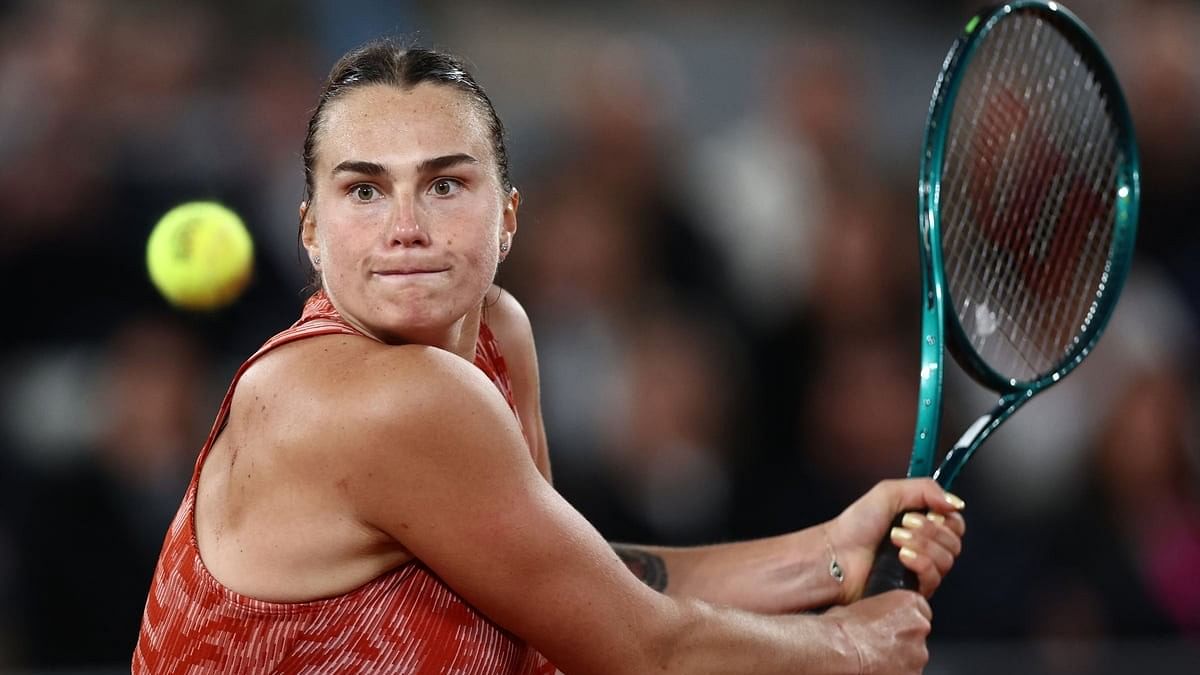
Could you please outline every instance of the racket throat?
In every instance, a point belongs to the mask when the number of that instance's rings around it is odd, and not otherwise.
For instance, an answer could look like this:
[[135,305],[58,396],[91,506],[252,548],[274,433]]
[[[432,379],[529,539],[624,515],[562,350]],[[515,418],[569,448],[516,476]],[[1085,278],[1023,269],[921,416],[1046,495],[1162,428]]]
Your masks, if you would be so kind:
[[969,447],[971,443],[994,418],[993,412],[989,412],[981,416],[968,428],[951,449],[950,452]]
[[1032,397],[1033,391],[1020,391],[1003,396],[992,410],[982,415],[973,423],[968,428],[955,444],[950,448],[940,466],[933,474],[933,478],[944,488],[950,488],[962,467],[989,436],[1022,405]]

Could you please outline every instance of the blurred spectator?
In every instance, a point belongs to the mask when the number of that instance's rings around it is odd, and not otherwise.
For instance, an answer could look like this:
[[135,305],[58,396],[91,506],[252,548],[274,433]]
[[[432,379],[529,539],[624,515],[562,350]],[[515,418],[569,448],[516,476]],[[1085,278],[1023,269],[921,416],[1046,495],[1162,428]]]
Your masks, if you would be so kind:
[[806,302],[817,263],[817,241],[828,228],[838,237],[834,200],[842,196],[857,200],[860,195],[828,194],[838,182],[867,171],[859,145],[863,118],[859,65],[853,55],[860,51],[853,38],[837,40],[807,36],[803,40],[767,51],[755,73],[762,105],[752,107],[727,130],[699,143],[691,190],[700,223],[730,267],[737,299],[757,327],[771,329],[799,304]]
[[628,347],[624,337],[632,319],[629,303],[645,280],[645,250],[630,224],[620,218],[608,201],[593,199],[583,183],[571,180],[546,184],[547,190],[525,200],[535,202],[522,209],[522,227],[512,254],[502,270],[502,280],[528,308],[534,329],[540,359],[543,406],[557,485],[586,515],[592,516],[611,496],[594,492],[591,478],[617,440],[623,420],[618,416],[624,387],[619,364],[625,360]]
[[244,153],[241,160],[249,194],[247,220],[260,244],[255,249],[262,257],[270,257],[281,278],[282,285],[294,293],[308,284],[309,269],[306,256],[301,256],[298,241],[299,222],[298,207],[303,198],[304,172],[297,158],[304,142],[310,103],[319,86],[316,66],[307,59],[306,45],[293,37],[268,36],[247,50],[245,67],[239,69],[238,96],[239,114],[235,118],[237,145]]
[[0,229],[0,261],[6,262],[38,243],[60,237],[87,236],[90,223],[83,217],[87,209],[106,204],[108,179],[103,170],[109,148],[102,130],[81,120],[80,112],[95,103],[104,78],[97,54],[104,54],[102,28],[105,11],[99,3],[52,0],[42,3],[21,3],[0,26],[0,145],[0,194],[5,195],[5,227]]
[[1200,552],[1200,433],[1195,424],[1196,393],[1188,378],[1192,373],[1185,362],[1145,371],[1130,379],[1096,430],[1096,447],[1085,496],[1056,530],[1056,546],[1050,553],[1061,573],[1054,576],[1060,583],[1047,585],[1032,616],[1077,615],[1079,620],[1066,623],[1037,622],[1034,627],[1040,634],[1139,637],[1177,633],[1200,637]]
[[630,335],[627,357],[620,366],[624,388],[619,415],[620,422],[598,478],[624,521],[609,535],[616,539],[682,545],[728,540],[732,490],[728,449],[734,440],[730,435],[731,404],[740,388],[735,347],[719,332],[702,309],[659,303],[645,307]]
[[1113,25],[1113,55],[1128,98],[1139,142],[1143,180],[1138,250],[1162,263],[1166,271],[1181,285],[1192,312],[1200,315],[1200,267],[1194,263],[1200,256],[1200,232],[1194,223],[1194,214],[1200,211],[1200,40],[1200,4],[1186,0],[1146,0],[1120,3]]
[[[684,190],[685,171],[678,165],[687,160],[685,139],[679,132],[681,77],[678,55],[666,43],[645,37],[618,36],[602,41],[579,66],[567,101],[570,114],[561,130],[569,149],[561,152],[552,171],[561,179],[579,186],[579,196],[602,205],[627,227],[634,247],[629,265],[641,268],[642,282],[665,287],[686,301],[697,297],[717,306],[719,311],[729,311],[725,262],[688,207]],[[606,230],[592,236],[607,236]]]
[[[720,523],[721,464],[708,433],[697,429],[698,438],[652,438],[659,430],[647,429],[631,395],[646,386],[641,370],[648,365],[639,349],[663,350],[661,332],[638,325],[647,318],[647,299],[663,294],[703,306],[719,315],[728,313],[721,262],[688,216],[677,185],[678,142],[662,91],[671,89],[674,63],[671,52],[658,43],[617,39],[601,45],[579,64],[561,132],[570,142],[523,193],[522,232],[501,278],[528,307],[536,332],[542,364],[543,397],[558,489],[607,535],[628,540],[659,533],[674,541],[709,535],[704,525]],[[716,490],[707,516],[697,511],[691,526],[678,519],[686,515],[687,505],[667,496],[652,504],[645,495],[652,485],[662,487],[663,452],[680,454],[677,476],[689,467],[711,478]],[[678,389],[663,393],[665,407],[693,405],[673,398]],[[677,347],[685,360],[694,346],[686,335]],[[613,482],[596,482],[596,471],[613,473]],[[664,410],[692,418],[693,412]],[[672,377],[685,372],[673,367]]]
[[192,335],[175,324],[156,319],[136,319],[123,325],[104,354],[101,377],[92,399],[103,412],[96,442],[68,464],[44,469],[26,485],[27,502],[18,518],[15,535],[19,544],[19,568],[16,576],[25,665],[35,667],[125,666],[129,663],[154,565],[164,534],[189,476],[189,469],[204,435],[199,415],[212,409],[206,358]]
[[790,306],[786,321],[762,335],[753,352],[757,390],[756,418],[745,423],[755,441],[746,449],[744,483],[739,500],[739,537],[776,533],[831,517],[876,480],[903,474],[912,440],[917,384],[917,342],[914,322],[920,292],[914,276],[916,250],[901,245],[905,212],[898,204],[901,193],[882,180],[869,192],[856,189],[857,183],[842,183],[831,195],[829,218],[812,240],[814,266],[807,301]]

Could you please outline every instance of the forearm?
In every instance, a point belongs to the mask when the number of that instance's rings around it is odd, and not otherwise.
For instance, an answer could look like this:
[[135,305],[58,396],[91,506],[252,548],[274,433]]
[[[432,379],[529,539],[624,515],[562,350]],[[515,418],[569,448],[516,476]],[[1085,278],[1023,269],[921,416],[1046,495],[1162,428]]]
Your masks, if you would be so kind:
[[789,675],[800,672],[814,675],[859,674],[861,665],[857,650],[836,622],[823,617],[802,615],[769,617],[712,605],[692,599],[676,600],[681,616],[680,626],[649,663],[656,672],[698,674],[754,673],[759,674],[785,673]]
[[614,548],[634,574],[651,587],[677,598],[694,598],[715,604],[760,613],[782,613],[837,604],[840,599],[840,584],[829,568],[835,554],[818,526],[798,532],[745,542],[686,548],[677,548],[615,544]]

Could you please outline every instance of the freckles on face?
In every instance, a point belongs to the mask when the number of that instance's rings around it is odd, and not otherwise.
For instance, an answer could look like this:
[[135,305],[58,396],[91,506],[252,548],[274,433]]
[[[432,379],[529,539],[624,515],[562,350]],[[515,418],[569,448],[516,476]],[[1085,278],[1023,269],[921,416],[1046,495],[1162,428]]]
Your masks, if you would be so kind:
[[349,92],[330,104],[317,140],[314,167],[314,197],[305,231],[305,244],[319,253],[325,289],[345,318],[379,337],[414,342],[414,336],[452,327],[480,304],[495,275],[504,207],[488,129],[476,107],[460,92],[446,85],[422,84],[409,89],[374,84]]

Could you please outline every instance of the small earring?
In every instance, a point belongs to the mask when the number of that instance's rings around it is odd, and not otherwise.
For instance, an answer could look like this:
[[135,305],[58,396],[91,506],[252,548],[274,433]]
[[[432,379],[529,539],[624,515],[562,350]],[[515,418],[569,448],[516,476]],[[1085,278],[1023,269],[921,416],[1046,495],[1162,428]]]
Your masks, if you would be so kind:
[[320,256],[313,256],[312,263],[314,267],[320,265]]
[[501,253],[507,253],[509,249],[509,243],[506,241],[502,242],[501,241],[500,247],[499,249]]

